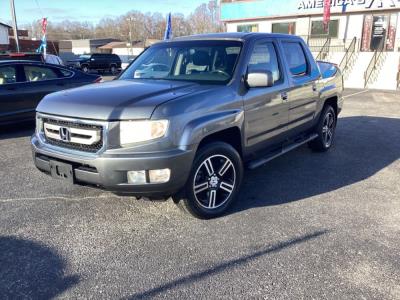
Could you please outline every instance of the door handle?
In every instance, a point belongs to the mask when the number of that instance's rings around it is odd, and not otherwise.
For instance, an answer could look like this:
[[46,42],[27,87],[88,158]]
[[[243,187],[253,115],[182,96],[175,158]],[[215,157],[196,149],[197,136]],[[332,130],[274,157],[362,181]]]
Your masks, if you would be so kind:
[[14,87],[8,87],[7,90],[12,91],[16,90],[18,88]]
[[287,92],[282,92],[281,95],[281,97],[283,101],[287,101],[288,100],[288,96]]

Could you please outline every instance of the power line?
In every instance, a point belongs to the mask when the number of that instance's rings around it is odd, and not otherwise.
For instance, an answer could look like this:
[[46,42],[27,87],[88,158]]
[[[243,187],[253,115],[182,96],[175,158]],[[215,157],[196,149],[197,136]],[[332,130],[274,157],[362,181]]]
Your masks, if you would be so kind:
[[42,10],[38,1],[39,0],[35,0],[37,6],[39,10],[41,15],[42,15],[43,18],[44,16],[43,10]]

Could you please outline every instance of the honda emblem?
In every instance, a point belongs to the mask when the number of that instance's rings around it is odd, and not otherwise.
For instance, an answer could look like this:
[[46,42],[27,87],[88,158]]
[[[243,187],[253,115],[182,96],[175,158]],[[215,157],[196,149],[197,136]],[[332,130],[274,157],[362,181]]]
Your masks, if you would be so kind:
[[60,135],[60,139],[65,142],[70,142],[71,138],[71,136],[70,129],[66,127],[60,127],[59,133]]

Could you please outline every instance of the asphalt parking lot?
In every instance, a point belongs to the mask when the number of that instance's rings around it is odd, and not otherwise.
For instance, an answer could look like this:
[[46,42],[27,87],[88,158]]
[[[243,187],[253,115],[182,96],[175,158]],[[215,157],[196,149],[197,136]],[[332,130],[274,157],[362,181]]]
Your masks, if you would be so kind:
[[400,299],[400,95],[395,93],[362,91],[347,91],[345,109],[340,117],[334,149],[326,154],[313,153],[305,146],[273,161],[264,167],[246,173],[240,198],[228,215],[215,220],[203,221],[195,219],[178,209],[171,201],[149,201],[117,196],[107,192],[85,187],[71,186],[42,174],[33,167],[28,138],[34,129],[30,127],[11,131],[7,128],[0,135],[0,299],[21,298],[46,299],[50,298],[137,299],[147,298],[222,299]]

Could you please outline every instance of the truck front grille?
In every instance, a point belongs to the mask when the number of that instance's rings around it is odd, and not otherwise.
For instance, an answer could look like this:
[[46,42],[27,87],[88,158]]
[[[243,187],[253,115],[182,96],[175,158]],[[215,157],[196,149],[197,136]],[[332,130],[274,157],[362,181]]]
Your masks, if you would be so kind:
[[98,152],[103,146],[103,126],[95,124],[77,122],[58,119],[54,118],[44,117],[42,119],[43,129],[43,133],[48,144],[64,148],[80,151],[94,153]]

